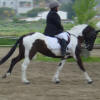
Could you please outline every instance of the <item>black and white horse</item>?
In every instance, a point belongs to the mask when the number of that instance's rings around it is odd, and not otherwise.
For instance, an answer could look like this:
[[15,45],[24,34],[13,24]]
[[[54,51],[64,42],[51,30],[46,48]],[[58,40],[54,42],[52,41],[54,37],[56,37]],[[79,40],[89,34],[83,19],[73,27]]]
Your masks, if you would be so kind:
[[59,43],[59,40],[56,38],[46,36],[38,32],[33,33],[25,35],[19,38],[15,44],[8,53],[7,55],[0,60],[0,64],[3,64],[14,52],[18,44],[19,44],[19,52],[18,56],[12,59],[10,67],[7,72],[3,77],[4,78],[5,78],[9,75],[10,75],[16,63],[23,59],[24,57],[24,62],[22,64],[22,82],[27,83],[29,83],[26,76],[26,72],[28,65],[32,59],[36,54],[38,52],[46,56],[57,58],[61,58],[61,61],[53,78],[53,80],[55,83],[59,83],[60,81],[59,76],[60,72],[62,69],[64,65],[67,58],[72,57],[75,59],[78,64],[80,69],[84,72],[85,77],[88,82],[88,83],[92,83],[92,79],[89,76],[84,67],[80,56],[81,46],[80,47],[81,42],[85,42],[86,46],[86,47],[88,50],[92,50],[94,43],[95,40],[98,32],[100,32],[100,30],[97,31],[93,28],[92,27],[85,24],[84,24],[73,27],[71,30],[67,31],[70,33],[70,42],[68,46],[66,51],[68,52],[66,56],[62,58],[61,53],[61,47]]

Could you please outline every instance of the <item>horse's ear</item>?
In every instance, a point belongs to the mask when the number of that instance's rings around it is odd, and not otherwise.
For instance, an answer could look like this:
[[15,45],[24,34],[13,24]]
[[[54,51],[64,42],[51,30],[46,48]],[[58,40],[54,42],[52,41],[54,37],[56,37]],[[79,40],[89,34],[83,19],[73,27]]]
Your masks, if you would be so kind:
[[98,34],[100,31],[100,30],[97,30],[96,33]]

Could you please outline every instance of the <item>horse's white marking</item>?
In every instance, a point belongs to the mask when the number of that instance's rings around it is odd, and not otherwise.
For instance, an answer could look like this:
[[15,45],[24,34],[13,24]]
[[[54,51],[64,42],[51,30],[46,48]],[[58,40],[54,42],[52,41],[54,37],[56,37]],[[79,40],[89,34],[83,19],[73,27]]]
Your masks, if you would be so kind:
[[75,60],[75,53],[76,47],[78,43],[77,38],[75,36],[71,35],[70,39],[71,37],[70,41],[71,40],[67,47],[68,47],[68,51],[67,49],[66,52],[69,52],[71,57],[72,56],[73,56]]
[[84,29],[89,25],[86,24],[80,24],[82,25],[73,26],[75,27],[71,28],[72,29],[67,31],[71,34],[74,34],[76,37],[81,36],[82,36],[82,33]]
[[7,77],[11,75],[11,73],[6,73],[6,75]]
[[[29,51],[31,48],[36,39],[41,39],[41,40],[45,40],[46,36],[38,32],[37,32],[31,35],[30,35],[23,38],[23,44],[25,46],[26,51]],[[28,53],[26,52],[26,56]],[[27,50],[28,49],[28,50]]]
[[29,83],[29,81],[28,81],[26,76],[26,72],[28,65],[30,62],[29,58],[27,56],[24,60],[23,64],[22,65],[22,82],[27,83]]
[[64,65],[66,60],[62,60],[60,63],[60,66],[58,66],[57,70],[53,78],[53,82],[56,82],[54,83],[59,82],[60,82],[59,75],[60,75],[60,71],[61,71]]
[[89,76],[87,72],[84,72],[85,77],[88,82],[92,82],[92,80]]

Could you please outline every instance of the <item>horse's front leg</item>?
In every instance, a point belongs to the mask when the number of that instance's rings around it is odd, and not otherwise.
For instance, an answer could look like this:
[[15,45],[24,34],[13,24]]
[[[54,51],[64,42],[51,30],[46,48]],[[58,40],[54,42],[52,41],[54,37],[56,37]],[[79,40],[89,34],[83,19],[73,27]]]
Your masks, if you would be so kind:
[[79,50],[77,48],[74,56],[75,60],[76,58],[77,63],[82,71],[84,72],[84,75],[86,79],[88,82],[88,84],[91,84],[93,81],[92,80],[86,71],[84,67],[81,59]]
[[59,78],[60,72],[62,69],[64,65],[66,60],[64,59],[62,60],[60,61],[62,62],[60,62],[56,72],[53,78],[53,82],[56,83],[60,83],[60,79]]

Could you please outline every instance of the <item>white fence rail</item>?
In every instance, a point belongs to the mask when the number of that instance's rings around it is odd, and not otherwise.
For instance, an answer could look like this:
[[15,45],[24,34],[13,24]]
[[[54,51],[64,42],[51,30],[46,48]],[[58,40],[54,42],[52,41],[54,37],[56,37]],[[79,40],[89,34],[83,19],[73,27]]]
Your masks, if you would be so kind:
[[[11,39],[16,40],[20,37],[10,36],[0,36],[0,39]],[[100,44],[95,44],[94,47],[94,49],[100,49]],[[13,45],[0,45],[0,47],[11,47]],[[98,37],[100,37],[99,35]]]
[[0,36],[0,40],[2,38],[13,39],[18,39],[20,37],[10,36]]

